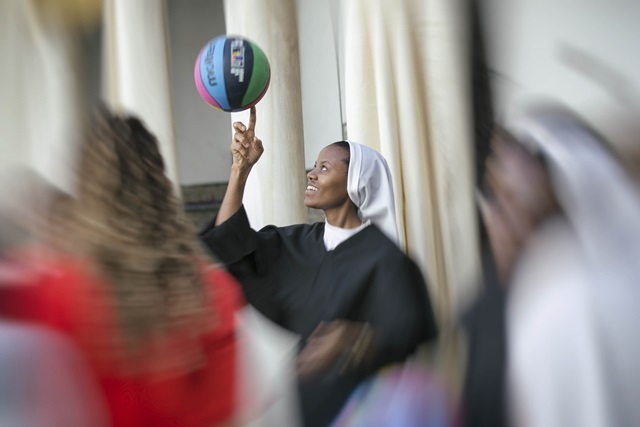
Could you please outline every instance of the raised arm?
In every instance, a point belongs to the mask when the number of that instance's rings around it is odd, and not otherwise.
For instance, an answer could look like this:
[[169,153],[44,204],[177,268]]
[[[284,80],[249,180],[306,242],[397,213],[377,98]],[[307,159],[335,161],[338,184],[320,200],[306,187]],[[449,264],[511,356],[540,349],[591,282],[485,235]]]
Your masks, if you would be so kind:
[[253,166],[260,158],[264,150],[261,140],[255,137],[256,113],[255,106],[250,109],[250,117],[248,127],[241,122],[233,123],[234,135],[231,147],[231,151],[233,158],[228,185],[214,225],[219,225],[223,223],[237,212],[242,205],[244,191],[247,179]]

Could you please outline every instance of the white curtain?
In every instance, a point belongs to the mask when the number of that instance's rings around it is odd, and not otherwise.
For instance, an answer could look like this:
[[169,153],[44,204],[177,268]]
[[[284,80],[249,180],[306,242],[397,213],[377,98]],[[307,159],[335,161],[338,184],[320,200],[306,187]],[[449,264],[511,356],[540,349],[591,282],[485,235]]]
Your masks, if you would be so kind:
[[[263,141],[265,152],[252,171],[245,191],[244,202],[252,227],[257,228],[270,224],[281,225],[307,222],[308,214],[304,204],[304,191],[306,184],[302,119],[302,107],[299,68],[298,42],[295,0],[226,0],[224,4],[227,34],[234,34],[246,37],[258,44],[264,51],[269,60],[271,68],[271,79],[270,86],[265,96],[257,105],[257,117],[256,136]],[[248,122],[248,112],[231,114],[231,121]]]
[[468,87],[465,38],[466,34],[466,16],[461,0],[354,0],[343,3],[345,83],[345,96],[348,139],[377,148],[388,160],[394,180],[398,226],[408,253],[418,262],[429,281],[431,295],[441,326],[449,325],[460,306],[471,293],[479,272],[479,266],[473,198],[473,170],[469,104],[466,96]]
[[169,177],[177,186],[178,178],[176,158],[174,125],[172,111],[169,56],[167,46],[167,27],[166,6],[164,0],[104,0],[104,30],[103,87],[105,100],[116,110],[137,115],[157,137]]

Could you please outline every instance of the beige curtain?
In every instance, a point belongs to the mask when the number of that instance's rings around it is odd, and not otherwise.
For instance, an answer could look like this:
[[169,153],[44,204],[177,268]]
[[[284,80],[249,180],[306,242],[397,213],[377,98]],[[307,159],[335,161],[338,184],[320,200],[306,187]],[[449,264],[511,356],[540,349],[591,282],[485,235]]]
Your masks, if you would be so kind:
[[[283,225],[307,222],[307,210],[304,205],[304,190],[306,185],[302,120],[297,27],[296,22],[296,2],[292,0],[226,0],[224,4],[227,34],[236,34],[249,38],[262,48],[269,59],[271,68],[271,81],[267,94],[257,105],[257,121],[256,134],[263,142],[265,152],[252,171],[245,191],[244,202],[251,224],[256,229],[268,224]],[[241,120],[246,124],[248,120],[248,112],[231,114],[231,121]]]
[[478,278],[479,262],[473,199],[472,152],[465,44],[466,16],[461,0],[354,0],[344,3],[343,16],[345,53],[345,96],[348,139],[378,148],[388,160],[393,175],[399,226],[408,253],[418,262],[429,281],[430,291],[440,325],[445,329],[450,325],[460,307],[471,295]]
[[178,178],[176,158],[174,125],[172,111],[170,76],[170,69],[167,40],[166,4],[164,0],[104,0],[104,10],[103,89],[105,99],[114,109],[137,115],[157,137],[164,158],[168,176],[177,186]]

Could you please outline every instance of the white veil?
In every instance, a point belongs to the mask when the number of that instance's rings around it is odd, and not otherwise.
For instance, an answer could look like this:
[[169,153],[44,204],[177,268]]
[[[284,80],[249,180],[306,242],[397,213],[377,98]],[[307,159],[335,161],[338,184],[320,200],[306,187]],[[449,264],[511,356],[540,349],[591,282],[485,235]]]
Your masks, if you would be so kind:
[[358,208],[358,213],[362,220],[369,220],[383,231],[394,243],[399,244],[395,210],[395,203],[391,173],[385,158],[374,149],[355,142],[348,141],[350,146],[350,159],[348,173],[347,189],[350,198]]

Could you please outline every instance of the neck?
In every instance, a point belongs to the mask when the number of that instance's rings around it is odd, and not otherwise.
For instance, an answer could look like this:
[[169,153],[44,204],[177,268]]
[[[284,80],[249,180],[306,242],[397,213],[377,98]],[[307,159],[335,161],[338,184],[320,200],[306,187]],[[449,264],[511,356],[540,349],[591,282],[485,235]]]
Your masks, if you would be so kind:
[[331,225],[337,227],[348,229],[356,228],[362,224],[362,221],[358,215],[355,206],[350,206],[345,208],[344,207],[326,210],[324,211],[327,222]]

